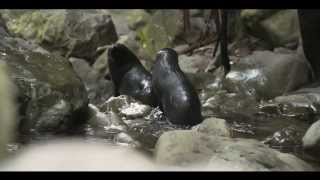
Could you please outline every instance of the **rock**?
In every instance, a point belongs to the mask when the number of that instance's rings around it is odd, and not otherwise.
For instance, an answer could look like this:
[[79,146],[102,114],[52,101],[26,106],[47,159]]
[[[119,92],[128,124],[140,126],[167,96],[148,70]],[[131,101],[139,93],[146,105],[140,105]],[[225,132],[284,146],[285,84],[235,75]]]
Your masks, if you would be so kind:
[[275,47],[280,46],[284,46],[289,43],[293,43],[297,44],[300,36],[299,23],[296,10],[244,10],[241,12],[241,16],[246,26],[248,27],[250,32],[256,36],[266,41],[271,44]]
[[73,58],[69,58],[69,60],[72,64],[73,68],[84,84],[88,93],[88,96],[91,104],[92,103],[98,105],[103,103],[110,98],[113,94],[113,84],[112,82],[105,79],[105,74],[103,70],[104,69],[100,69],[92,67],[88,64],[88,62],[82,59],[71,57]]
[[105,142],[106,140],[112,143],[124,145],[125,144],[129,146],[138,147],[141,145],[136,141],[129,135],[127,134],[128,130],[127,126],[126,125],[121,119],[118,115],[111,111],[112,112],[105,113],[101,112],[95,105],[91,104],[89,104],[90,112],[90,118],[85,129],[85,133],[87,137],[92,138],[102,138]]
[[285,10],[277,13],[273,15],[267,19],[262,22],[261,21],[262,28],[264,28],[266,32],[266,38],[268,38],[272,42],[274,46],[279,46],[294,42],[294,43],[298,44],[298,40],[300,36],[299,25],[299,23],[296,10]]
[[115,141],[119,144],[133,144],[137,147],[140,147],[141,145],[140,143],[134,140],[131,136],[126,133],[122,133],[124,132],[120,133],[116,136],[116,137]]
[[[103,14],[110,15],[115,25],[117,33],[119,37],[117,43],[120,43],[125,45],[141,59],[148,59],[148,55],[145,51],[140,42],[139,38],[137,34],[138,29],[142,28],[147,25],[150,21],[151,16],[146,10],[140,9],[133,9],[129,11],[124,10],[112,9],[110,10],[100,10]],[[105,52],[105,53],[100,55],[97,60],[97,61],[101,60],[101,62],[107,62],[106,51]],[[108,73],[108,68],[106,72]]]
[[216,76],[211,73],[205,72],[199,72],[197,73],[184,73],[188,76],[187,77],[191,82],[195,88],[195,89],[200,90],[204,89],[206,86],[211,85],[214,83],[215,83],[216,77]]
[[246,9],[241,11],[241,16],[242,18],[247,24],[252,26],[257,23],[261,20],[266,18],[274,14],[280,10],[272,9]]
[[98,57],[95,61],[91,68],[96,72],[104,75],[104,76],[109,74],[108,57],[107,55],[108,51],[108,46],[100,56],[98,56]]
[[92,63],[96,56],[96,51],[98,47],[116,42],[117,40],[117,36],[114,25],[110,16],[103,14],[96,10],[30,10],[26,11],[16,10],[2,10],[1,14],[10,32],[29,40],[36,42],[47,49],[60,55],[68,57],[72,56],[85,59]]
[[112,18],[119,36],[125,35],[129,33],[132,29],[134,31],[141,27],[145,25],[151,16],[150,15],[146,10],[142,9],[131,9],[130,11],[119,9],[111,9],[107,10],[100,10],[102,11],[106,14],[111,15]]
[[311,126],[307,131],[302,140],[303,142],[303,147],[306,151],[307,152],[311,154],[317,156],[315,157],[319,157],[320,139],[320,122],[319,120],[317,121],[311,125]]
[[309,83],[310,83],[310,70],[307,61],[298,54],[293,53],[289,54],[276,53],[269,51],[256,51],[251,55],[243,58],[236,64],[232,65],[231,70],[227,75],[224,84],[225,89],[229,92],[239,93],[240,92],[254,97],[258,100],[267,100],[283,94],[287,92],[291,92]]
[[271,136],[266,138],[263,142],[265,144],[269,145],[270,148],[276,149],[282,152],[287,152],[285,153],[292,152],[299,153],[299,151],[302,152],[302,142],[301,140],[305,131],[304,127],[291,125],[291,126],[282,129],[276,132]]
[[224,119],[214,118],[215,117],[206,119],[200,124],[194,127],[194,129],[198,132],[207,134],[212,135],[227,137],[231,137],[231,133],[230,128],[227,123]]
[[190,11],[190,16],[193,17],[202,17],[204,13],[205,10],[201,9],[192,9],[188,10]]
[[54,141],[31,145],[22,150],[16,155],[1,164],[0,170],[3,171],[125,171],[137,171],[156,170],[160,168],[155,165],[149,157],[134,149],[126,147],[107,144],[103,142],[89,141],[85,141],[82,139],[63,139]]
[[131,12],[130,16],[128,16],[128,21],[129,21],[128,25],[130,29],[135,31],[141,27],[142,27],[147,24],[151,17],[150,14],[149,14],[143,10],[136,10]]
[[181,55],[179,58],[179,65],[181,69],[184,73],[193,73],[204,72],[206,68],[210,62],[211,60],[209,57],[205,56],[203,56],[195,54],[196,55],[191,56]]
[[269,148],[265,145],[255,140],[236,138],[235,139],[211,135],[188,130],[177,130],[164,133],[158,140],[155,150],[155,161],[160,164],[187,167],[186,168],[197,166],[199,169],[213,171],[219,171],[223,170],[230,171],[300,171],[313,170],[312,166],[294,156],[289,154],[285,154]]
[[1,159],[7,155],[7,144],[13,141],[15,137],[15,129],[18,123],[16,118],[15,99],[15,93],[13,93],[15,90],[11,80],[8,75],[7,68],[4,63],[0,63],[0,100],[1,98],[0,105],[0,159]]
[[[250,114],[257,112],[257,110],[256,106],[259,102],[254,97],[239,93],[229,93],[226,91],[221,90],[217,91],[213,91],[213,95],[212,96],[208,98],[203,100],[202,109],[202,111],[206,117],[207,116],[217,114],[235,113],[238,112]],[[207,92],[204,93],[208,93],[208,97],[211,94]]]
[[46,53],[42,53],[33,51],[33,47],[26,46],[22,44],[23,40],[17,41],[13,38],[9,37],[1,37],[0,48],[0,62],[7,63],[9,75],[12,79],[18,90],[18,98],[20,123],[19,125],[21,133],[31,135],[30,138],[34,135],[39,135],[57,133],[66,133],[81,124],[86,119],[88,100],[85,88],[81,81],[73,70],[71,65],[65,58]]
[[151,108],[150,106],[137,103],[130,103],[130,105],[126,107],[122,107],[120,110],[120,114],[124,115],[125,116],[129,119],[133,119],[146,116],[147,114],[151,112]]
[[137,30],[137,34],[140,40],[142,46],[146,52],[148,59],[153,60],[156,52],[163,48],[168,47],[173,47],[174,42],[178,36],[182,33],[183,27],[182,20],[181,22],[182,17],[182,13],[178,10],[161,10],[155,12],[150,19],[146,25],[142,27]]
[[112,111],[116,113],[119,113],[121,108],[129,106],[130,104],[131,103],[135,101],[134,98],[131,97],[126,95],[121,95],[117,97],[112,97],[108,99],[105,103],[100,106],[99,105],[99,109],[103,112],[107,112]]
[[295,118],[309,122],[313,122],[317,118],[320,111],[320,87],[315,87],[313,88],[302,88],[298,90],[282,96],[279,96],[267,102],[261,104],[259,108],[261,112],[268,114],[272,114]]

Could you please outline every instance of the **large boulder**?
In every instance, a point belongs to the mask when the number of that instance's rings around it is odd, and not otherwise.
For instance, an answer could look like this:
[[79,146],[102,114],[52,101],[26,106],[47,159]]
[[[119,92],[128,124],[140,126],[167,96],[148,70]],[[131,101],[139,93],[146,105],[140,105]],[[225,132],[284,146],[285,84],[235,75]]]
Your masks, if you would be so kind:
[[147,54],[148,59],[153,59],[156,52],[163,48],[168,47],[173,47],[174,42],[178,36],[182,34],[183,31],[182,14],[180,10],[161,10],[155,12],[149,20],[146,25],[137,29],[137,34],[139,38],[141,43]]
[[230,92],[238,93],[241,92],[253,96],[258,100],[264,99],[270,99],[288,92],[293,91],[309,83],[311,79],[311,72],[308,64],[305,58],[300,54],[292,52],[274,51],[254,51],[252,55],[243,58],[236,64],[232,65],[231,70],[227,75],[224,84],[225,88]]
[[310,171],[314,169],[307,163],[292,155],[279,152],[269,148],[265,145],[255,140],[238,138],[232,139],[232,138],[210,135],[206,133],[187,130],[177,130],[164,133],[158,140],[155,150],[155,162],[161,164],[166,165],[187,167],[185,168],[195,167],[198,169],[210,171]]
[[293,43],[297,45],[299,40],[300,34],[299,23],[297,14],[296,10],[268,10],[266,9],[262,10],[250,9],[248,10],[242,10],[241,17],[244,23],[250,32],[254,35],[264,40],[269,43],[274,47],[281,46],[285,46]]
[[[259,111],[258,106],[261,100],[269,100],[293,91],[302,87],[311,82],[311,72],[308,63],[302,54],[286,49],[275,49],[275,51],[254,51],[251,55],[239,58],[240,60],[233,62],[230,72],[224,77],[224,73],[221,68],[216,69],[211,76],[210,81],[207,81],[201,89],[200,98],[203,108],[203,115],[208,116],[216,114],[242,113],[253,114]],[[194,82],[205,82],[202,80],[198,80]]]
[[52,52],[56,52],[60,55],[68,57],[71,56],[85,59],[91,62],[93,61],[97,55],[96,51],[98,47],[116,42],[117,40],[117,34],[114,25],[110,16],[102,13],[97,10],[1,10],[0,14],[3,17],[10,32],[25,39],[31,40],[39,44]]
[[17,87],[18,93],[19,117],[20,122],[19,127],[21,133],[30,135],[49,134],[62,132],[66,133],[69,129],[74,128],[86,119],[88,100],[86,89],[78,76],[77,76],[68,60],[62,57],[51,54],[32,44],[27,43],[22,39],[5,36],[1,36],[0,47],[0,62],[7,64],[9,75]]
[[15,101],[14,96],[15,94],[13,93],[15,90],[13,85],[8,75],[7,68],[4,63],[0,63],[0,100],[1,98],[0,107],[0,158],[1,158],[5,157],[7,148],[7,144],[13,140],[14,139],[15,129],[17,124],[16,117]]

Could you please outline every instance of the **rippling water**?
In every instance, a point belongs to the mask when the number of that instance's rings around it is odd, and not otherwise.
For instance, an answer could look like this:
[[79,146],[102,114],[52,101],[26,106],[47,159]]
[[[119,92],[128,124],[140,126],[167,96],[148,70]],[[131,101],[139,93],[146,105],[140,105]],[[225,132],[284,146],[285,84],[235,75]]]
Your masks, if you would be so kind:
[[[95,111],[96,117],[101,122],[98,127],[94,127],[89,123],[85,124],[77,136],[85,137],[89,141],[96,141],[118,146],[130,146],[144,151],[148,156],[152,156],[152,151],[157,140],[162,133],[168,131],[180,129],[189,129],[192,127],[184,126],[179,126],[171,124],[164,116],[162,112],[157,108],[151,110],[146,118],[128,119],[120,117],[124,123],[114,122],[111,121],[116,115],[110,112],[102,113],[95,105],[90,105],[90,108]],[[231,128],[233,137],[250,138],[258,140],[267,144],[271,147],[285,153],[290,153],[313,164],[318,167],[320,163],[315,161],[313,158],[305,154],[302,149],[301,139],[310,125],[310,124],[295,118],[269,116],[265,114],[251,114],[231,113],[226,113],[214,114],[210,116],[226,119]],[[132,115],[142,109],[137,103],[124,109],[125,113]],[[19,143],[13,143],[8,145],[8,151],[12,153],[24,146]],[[46,136],[33,139],[32,141],[47,141],[56,137]]]

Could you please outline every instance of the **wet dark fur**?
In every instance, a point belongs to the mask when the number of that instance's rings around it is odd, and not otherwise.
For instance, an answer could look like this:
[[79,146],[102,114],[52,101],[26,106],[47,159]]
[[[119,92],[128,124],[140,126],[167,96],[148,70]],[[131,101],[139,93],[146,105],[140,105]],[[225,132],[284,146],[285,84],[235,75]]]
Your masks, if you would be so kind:
[[169,120],[172,124],[187,125],[195,125],[202,122],[201,107],[199,99],[196,91],[190,82],[180,68],[178,64],[178,54],[172,49],[166,48],[159,51],[156,56],[156,61],[153,67],[152,74],[153,74],[152,81],[153,87],[153,91],[161,105],[161,109],[163,110],[165,115]]
[[114,95],[117,96],[122,95],[126,95],[131,96],[144,103],[152,106],[156,106],[155,98],[152,93],[152,79],[151,75],[143,66],[140,62],[138,58],[125,46],[121,44],[114,44],[108,51],[108,62],[111,79],[114,84]]

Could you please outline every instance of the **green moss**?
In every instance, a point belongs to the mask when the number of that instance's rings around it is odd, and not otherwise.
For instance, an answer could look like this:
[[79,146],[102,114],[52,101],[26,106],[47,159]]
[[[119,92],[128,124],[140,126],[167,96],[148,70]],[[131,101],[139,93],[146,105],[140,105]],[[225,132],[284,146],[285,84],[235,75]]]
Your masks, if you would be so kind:
[[156,12],[150,19],[147,25],[137,30],[137,35],[139,38],[141,45],[144,49],[149,59],[154,59],[155,54],[162,48],[173,47],[173,43],[178,34],[182,32],[181,12],[175,10],[162,10]]
[[54,13],[43,12],[39,11],[31,11],[29,12],[25,12],[24,14],[20,14],[20,16],[15,16],[17,19],[8,21],[8,27],[10,31],[16,34],[21,36],[26,39],[34,39],[37,43],[41,43],[46,40],[46,41],[50,41],[57,42],[64,38],[63,27],[64,25],[65,15],[62,10]]
[[146,12],[141,10],[132,10],[129,15],[128,13],[126,17],[127,17],[128,25],[131,29],[135,30],[146,25],[146,23],[150,21],[151,16]]

